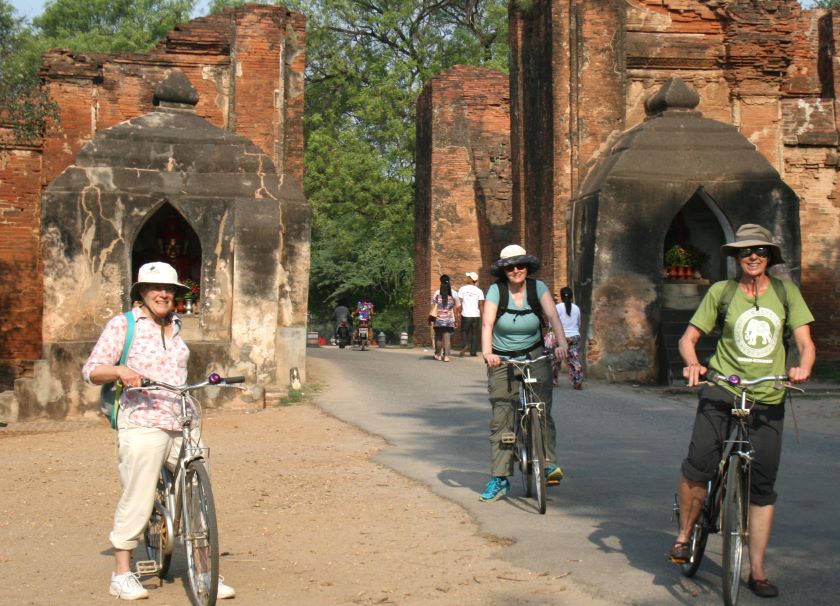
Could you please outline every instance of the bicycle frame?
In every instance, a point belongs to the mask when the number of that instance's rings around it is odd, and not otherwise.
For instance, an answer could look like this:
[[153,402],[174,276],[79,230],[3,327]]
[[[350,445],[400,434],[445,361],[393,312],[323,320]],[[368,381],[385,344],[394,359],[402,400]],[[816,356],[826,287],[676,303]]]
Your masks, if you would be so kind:
[[[532,360],[514,360],[500,355],[503,363],[510,366],[519,373],[520,382],[518,404],[514,411],[514,435],[502,438],[502,443],[514,444],[514,455],[519,463],[525,496],[530,497],[535,491],[539,513],[544,514],[546,510],[546,482],[544,474],[545,458],[545,403],[539,400],[533,387],[539,380],[531,375],[531,365],[552,356],[544,355]],[[532,430],[536,424],[540,435],[536,436]]]
[[[151,517],[145,535],[146,544],[149,560],[137,562],[136,569],[139,574],[156,574],[163,577],[168,573],[176,537],[180,537],[187,550],[187,567],[192,603],[198,606],[211,606],[215,604],[218,581],[218,537],[212,491],[204,464],[208,457],[209,450],[201,444],[201,420],[197,409],[199,404],[191,399],[188,392],[210,385],[221,386],[243,382],[243,377],[223,378],[212,372],[207,381],[178,387],[144,379],[141,387],[132,389],[162,389],[179,397],[180,413],[177,420],[181,428],[182,438],[176,464],[170,473],[164,460],[160,473],[159,483]],[[190,508],[198,507],[195,519]]]
[[[777,389],[783,389],[787,376],[768,376],[745,381],[736,375],[725,377],[710,369],[706,375],[707,383],[734,387],[739,392],[734,396],[734,404],[730,411],[733,422],[727,438],[724,442],[720,461],[713,479],[708,482],[706,495],[699,517],[690,536],[691,555],[688,561],[681,564],[685,576],[693,576],[697,570],[703,557],[707,537],[710,532],[722,532],[724,541],[722,571],[725,605],[732,606],[737,602],[740,582],[740,571],[743,548],[749,539],[749,492],[751,468],[755,453],[749,437],[748,421],[752,408],[748,404],[748,387],[773,380]],[[675,496],[674,512],[679,521],[679,504]],[[729,507],[729,514],[724,512]]]

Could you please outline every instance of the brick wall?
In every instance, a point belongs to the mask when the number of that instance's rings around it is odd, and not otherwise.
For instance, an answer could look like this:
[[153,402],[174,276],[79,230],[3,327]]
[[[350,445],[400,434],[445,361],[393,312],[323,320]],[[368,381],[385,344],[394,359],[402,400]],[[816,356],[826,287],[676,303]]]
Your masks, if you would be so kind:
[[43,54],[41,78],[59,109],[59,122],[44,140],[28,147],[16,143],[0,130],[0,302],[4,318],[0,323],[0,385],[9,383],[3,378],[20,374],[20,369],[41,356],[40,192],[68,166],[97,132],[153,110],[153,90],[172,68],[183,70],[200,95],[196,113],[216,126],[250,137],[275,162],[278,172],[303,184],[303,74],[305,66],[305,17],[279,6],[249,5],[179,25],[149,54],[116,53],[106,54],[51,51]]
[[840,357],[840,315],[835,304],[840,286],[838,255],[840,231],[837,92],[840,81],[836,49],[840,36],[840,11],[802,10],[797,0],[711,2],[696,0],[641,0],[632,4],[602,0],[534,0],[525,12],[513,7],[510,12],[512,125],[514,170],[513,214],[515,229],[528,248],[553,261],[551,274],[556,284],[570,280],[568,237],[576,237],[567,219],[570,202],[592,169],[608,152],[620,133],[645,119],[644,100],[668,78],[678,74],[698,92],[703,115],[735,126],[772,164],[800,198],[802,246],[801,283],[805,296],[817,318],[814,331],[820,357]]
[[35,236],[38,223],[38,198],[41,180],[41,150],[36,146],[17,146],[12,143],[10,133],[0,126],[0,248],[0,314],[3,318],[0,329],[0,385],[7,384],[30,369],[31,362],[41,356],[41,326],[42,284],[39,260],[38,240]]
[[424,344],[430,341],[427,320],[431,295],[438,287],[440,274],[450,274],[454,290],[466,283],[465,271],[477,271],[480,276],[479,285],[486,290],[492,279],[487,270],[501,248],[510,241],[511,185],[509,87],[507,76],[497,71],[477,67],[455,66],[432,79],[421,94],[417,106],[417,164],[415,217],[414,340]]

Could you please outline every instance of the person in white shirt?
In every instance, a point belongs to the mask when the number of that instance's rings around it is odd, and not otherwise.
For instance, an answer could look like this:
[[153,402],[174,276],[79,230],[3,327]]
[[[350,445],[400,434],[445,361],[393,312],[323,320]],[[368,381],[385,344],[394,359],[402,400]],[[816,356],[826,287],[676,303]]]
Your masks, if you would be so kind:
[[583,373],[579,353],[580,329],[580,308],[572,302],[574,294],[570,288],[564,287],[560,292],[561,302],[555,306],[564,329],[567,345],[567,363],[569,371],[569,377],[574,389],[578,390],[582,389]]
[[477,353],[478,340],[481,323],[481,313],[483,309],[484,293],[476,284],[478,280],[478,274],[474,272],[466,272],[469,283],[461,287],[457,294],[461,304],[461,346],[460,357],[464,357],[468,343],[470,351],[470,356],[475,357]]

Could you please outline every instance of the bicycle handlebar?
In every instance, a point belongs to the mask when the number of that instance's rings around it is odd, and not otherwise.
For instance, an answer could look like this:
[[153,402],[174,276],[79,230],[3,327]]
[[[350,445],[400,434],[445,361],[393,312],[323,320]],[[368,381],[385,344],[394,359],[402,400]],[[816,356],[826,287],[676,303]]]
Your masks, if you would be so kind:
[[778,384],[777,388],[781,389],[781,382],[790,380],[787,375],[770,375],[753,379],[743,379],[739,376],[734,374],[727,377],[710,368],[705,375],[707,381],[715,382],[719,383],[723,382],[733,387],[745,387],[755,385],[760,383],[772,381]]
[[524,365],[528,365],[533,364],[544,359],[548,359],[553,358],[553,354],[548,353],[533,359],[523,360],[513,360],[510,356],[498,355],[502,363],[511,364]]
[[208,386],[216,386],[223,387],[245,382],[245,376],[240,376],[222,377],[217,373],[211,373],[206,380],[198,383],[179,386],[175,386],[146,378],[142,378],[140,387],[130,387],[125,391],[129,391],[147,388],[160,388],[177,393],[183,393]]

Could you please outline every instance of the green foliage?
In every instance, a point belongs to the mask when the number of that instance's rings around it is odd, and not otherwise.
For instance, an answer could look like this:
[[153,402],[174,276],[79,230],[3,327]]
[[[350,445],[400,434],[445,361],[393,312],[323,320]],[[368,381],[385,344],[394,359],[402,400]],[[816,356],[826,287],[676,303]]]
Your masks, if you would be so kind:
[[34,141],[45,132],[49,119],[54,118],[56,114],[56,107],[49,99],[45,91],[41,89],[38,77],[39,55],[39,46],[25,20],[17,16],[13,7],[4,0],[0,0],[0,117],[3,123],[10,126],[16,137],[23,143]]
[[423,85],[441,71],[457,64],[481,65],[507,71],[507,2],[503,0],[292,0],[283,4],[307,15],[306,170],[304,188],[313,210],[312,265],[310,284],[310,311],[314,324],[327,320],[339,299],[351,306],[363,295],[370,297],[378,309],[375,330],[402,332],[411,305],[415,135],[415,104]]
[[179,23],[189,20],[195,0],[51,0],[46,6],[42,15],[32,20],[40,38],[50,48],[69,48],[76,51],[105,52],[118,51],[143,52],[151,48]]
[[38,74],[41,54],[52,48],[67,48],[78,52],[147,51],[163,38],[176,25],[189,19],[195,0],[53,0],[47,3],[42,15],[34,19],[31,26],[16,16],[13,8],[4,0],[0,0],[0,111],[22,141],[31,141],[43,135],[49,122],[57,117],[57,108],[40,85]]
[[813,8],[840,8],[840,0],[816,0],[810,3],[808,7]]
[[234,7],[240,7],[247,3],[250,4],[260,4],[271,5],[276,3],[271,0],[212,0],[208,6],[209,14],[214,14],[222,11],[227,8]]

